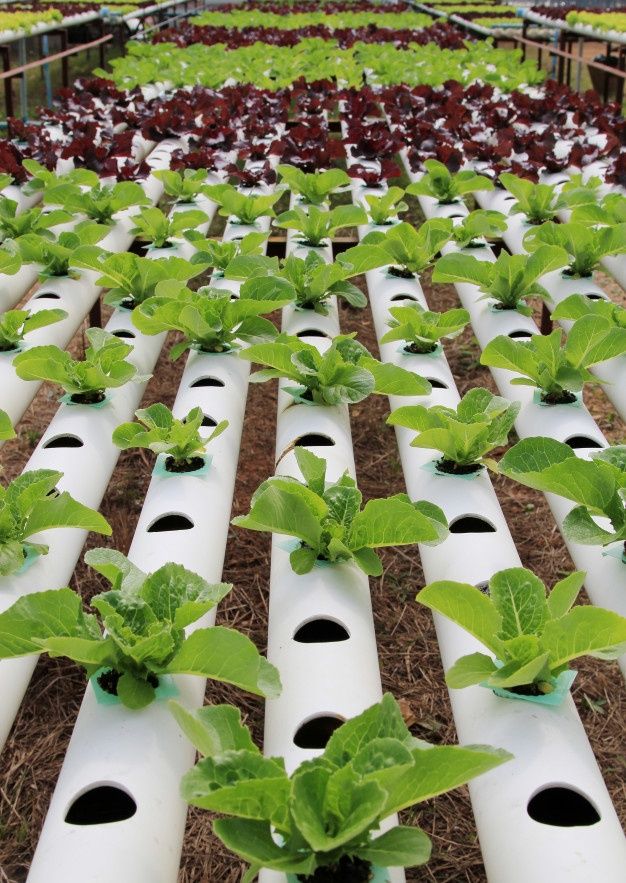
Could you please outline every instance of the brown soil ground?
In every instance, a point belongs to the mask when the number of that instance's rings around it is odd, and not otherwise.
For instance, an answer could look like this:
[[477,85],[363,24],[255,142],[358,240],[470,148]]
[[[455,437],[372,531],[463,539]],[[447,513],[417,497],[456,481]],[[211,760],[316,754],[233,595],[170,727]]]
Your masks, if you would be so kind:
[[[85,687],[80,670],[65,661],[44,659],[39,663],[0,762],[0,883],[24,882]],[[371,582],[383,686],[403,702],[405,713],[415,735],[435,743],[456,741],[431,614],[413,601],[423,582],[418,551],[406,548],[384,552],[384,576]],[[626,689],[616,664],[582,660],[572,693],[616,807],[626,821],[626,754],[623,743]],[[466,788],[426,803],[404,820],[420,824],[434,840],[433,858],[427,868],[407,872],[408,882],[483,883],[485,875]],[[264,650],[269,572],[269,536],[231,529],[223,578],[236,586],[220,608],[217,621],[243,630]],[[523,562],[550,585],[573,567],[543,496],[499,478],[496,488]],[[351,409],[358,479],[367,499],[405,490],[392,429],[384,425],[388,410],[387,398],[376,397]],[[233,514],[246,513],[252,492],[273,470],[275,391],[274,384],[250,386]],[[240,879],[243,865],[226,852],[211,832],[211,814],[190,810],[178,883],[234,883]],[[151,459],[139,452],[123,452],[101,509],[114,527],[113,544],[125,553],[128,549],[150,475]],[[19,438],[4,446],[1,455],[6,480],[18,475],[56,406],[56,392],[47,386],[41,390],[19,427]],[[447,354],[461,393],[476,385],[494,388],[487,370],[479,365],[479,349],[469,330],[447,347]],[[171,363],[167,357],[170,341],[148,386],[144,404],[160,401],[172,405],[184,362]],[[232,689],[210,686],[206,702],[231,701],[241,708],[258,741],[262,740],[262,702]],[[587,395],[587,403],[611,442],[624,441],[625,429],[600,391]],[[369,312],[342,308],[342,329],[358,331],[359,339],[376,353],[376,341]],[[432,287],[427,277],[424,288],[432,308],[446,309],[458,304],[452,286]],[[103,585],[81,562],[72,581],[86,601]],[[73,353],[81,351],[82,334],[72,344]],[[88,546],[101,544],[100,538],[90,538]]]

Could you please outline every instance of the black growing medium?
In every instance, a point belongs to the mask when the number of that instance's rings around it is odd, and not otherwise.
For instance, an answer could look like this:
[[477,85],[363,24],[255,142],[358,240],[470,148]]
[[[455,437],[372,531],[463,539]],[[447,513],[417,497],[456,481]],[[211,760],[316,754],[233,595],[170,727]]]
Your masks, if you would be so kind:
[[480,463],[467,464],[459,464],[452,460],[444,458],[440,458],[436,463],[436,467],[437,471],[450,475],[467,475],[476,473],[480,471],[484,468]]
[[373,875],[371,863],[357,857],[344,856],[335,864],[324,867],[319,867],[312,875],[297,875],[296,879],[305,883],[366,883],[371,880]]
[[[98,676],[97,681],[102,690],[107,693],[114,696],[118,696],[118,685],[121,673],[114,669],[107,669]],[[159,685],[159,679],[154,673],[148,673],[146,680],[156,690]]]
[[106,393],[105,390],[94,390],[81,393],[75,393],[70,395],[70,401],[74,404],[80,404],[89,405],[98,404],[104,401],[106,397]]
[[548,405],[571,404],[575,403],[578,400],[575,394],[566,390],[560,392],[550,393],[541,395],[541,402]]
[[191,473],[202,469],[205,464],[205,459],[201,456],[197,456],[180,460],[176,460],[174,457],[170,456],[165,459],[165,470],[171,473]]
[[388,270],[389,275],[399,278],[406,279],[413,279],[415,274],[408,270],[400,267],[390,266]]
[[408,354],[424,355],[435,353],[439,345],[436,343],[422,343],[412,342],[404,347],[404,351]]

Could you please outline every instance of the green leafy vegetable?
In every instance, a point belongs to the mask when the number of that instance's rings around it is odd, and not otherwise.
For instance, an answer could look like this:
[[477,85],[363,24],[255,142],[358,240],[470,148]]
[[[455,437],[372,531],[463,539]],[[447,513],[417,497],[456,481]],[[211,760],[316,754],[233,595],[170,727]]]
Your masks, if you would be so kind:
[[93,187],[99,185],[99,178],[96,172],[82,168],[75,168],[61,175],[57,175],[35,160],[25,158],[22,163],[23,167],[31,177],[23,186],[23,190],[26,195],[44,192],[63,183],[73,183],[87,187]]
[[30,538],[41,531],[58,528],[75,528],[110,535],[111,529],[107,521],[96,511],[78,502],[67,492],[59,493],[56,488],[64,473],[51,470],[34,470],[22,474],[5,487],[0,486],[0,576],[7,576],[20,570],[28,553],[33,552],[44,555],[49,551],[46,545],[31,542]]
[[600,316],[607,319],[617,328],[626,328],[626,308],[607,299],[599,298],[592,299],[584,295],[574,294],[569,296],[559,303],[551,315],[554,320],[576,320],[588,316]]
[[427,408],[421,405],[403,407],[393,411],[387,421],[390,425],[399,425],[418,431],[419,435],[411,442],[412,446],[437,450],[442,453],[442,457],[437,463],[437,467],[441,472],[453,474],[465,474],[477,471],[484,465],[495,466],[487,456],[493,449],[505,445],[520,408],[519,402],[512,403],[482,388],[474,388],[464,395],[456,409],[438,405]]
[[[240,239],[226,240],[218,240],[209,238],[195,230],[188,230],[184,235],[185,239],[192,243],[197,250],[191,259],[191,264],[200,264],[204,267],[211,266],[216,273],[223,276],[227,268],[236,258],[246,258],[247,276],[252,268],[261,260],[261,266],[265,259],[262,253],[262,244],[266,241],[268,234],[252,231]],[[273,266],[277,266],[276,260]]]
[[393,186],[388,188],[384,194],[380,196],[371,195],[369,194],[365,196],[365,201],[367,205],[367,213],[372,224],[379,226],[388,225],[394,222],[397,218],[399,213],[407,211],[409,206],[403,199],[405,191],[401,187]]
[[626,196],[616,192],[605,195],[599,204],[587,203],[575,207],[571,217],[572,221],[578,223],[608,226],[626,223]]
[[247,195],[242,193],[231,184],[216,184],[206,186],[203,191],[210,199],[220,205],[219,214],[234,219],[240,224],[253,225],[261,217],[275,217],[273,206],[282,197],[282,191],[278,190],[273,193],[261,195]]
[[572,403],[575,399],[574,393],[581,391],[585,382],[600,382],[588,369],[592,366],[626,352],[626,329],[614,327],[610,320],[601,316],[586,316],[574,323],[564,345],[562,345],[562,332],[556,328],[550,335],[535,334],[528,341],[517,341],[507,336],[499,336],[490,341],[483,351],[480,364],[518,372],[522,376],[513,378],[512,383],[531,386],[540,390],[542,401],[547,404]]
[[372,357],[366,348],[354,339],[354,335],[340,335],[334,338],[329,348],[323,354],[314,346],[295,336],[280,334],[272,342],[253,345],[240,353],[241,357],[266,367],[252,375],[251,382],[262,382],[277,378],[285,378],[296,383],[297,387],[284,387],[285,391],[298,400],[324,405],[355,404],[373,393],[388,395],[427,395],[431,389],[429,382],[418,375],[395,365],[381,363]]
[[4,411],[0,409],[0,441],[5,441],[16,437],[16,434],[11,422],[9,415]]
[[443,512],[436,506],[426,501],[412,502],[405,493],[384,499],[370,500],[361,510],[362,496],[354,480],[346,473],[334,484],[325,486],[326,461],[299,446],[295,455],[305,483],[289,477],[275,476],[262,483],[253,496],[249,515],[234,518],[232,524],[252,530],[284,534],[298,539],[302,542],[290,555],[291,566],[297,574],[306,574],[319,559],[333,563],[352,562],[369,575],[376,576],[382,574],[382,565],[375,549],[390,546],[408,545],[420,542],[437,544],[447,536],[447,523]]
[[163,183],[165,194],[173,198],[178,203],[190,203],[195,201],[199,195],[204,195],[207,185],[206,180],[209,172],[204,169],[184,169],[183,171],[159,170],[153,172],[154,177]]
[[0,197],[0,239],[16,239],[20,236],[30,233],[38,234],[53,239],[54,235],[49,228],[55,225],[72,221],[72,215],[62,210],[44,212],[42,208],[36,206],[17,213],[18,203],[6,197]]
[[319,206],[326,202],[331,193],[350,186],[351,178],[342,169],[334,168],[323,171],[318,171],[308,174],[296,167],[288,165],[278,165],[277,170],[282,180],[289,188],[291,192],[300,196],[305,204]]
[[85,561],[110,581],[112,589],[94,597],[91,603],[100,616],[102,626],[93,614],[84,613],[80,596],[68,588],[32,593],[21,598],[0,616],[0,658],[9,658],[45,652],[54,657],[63,656],[78,662],[91,677],[100,669],[105,669],[99,680],[103,689],[116,695],[127,708],[140,709],[152,702],[161,676],[169,674],[193,674],[232,684],[258,695],[274,697],[281,691],[278,671],[260,655],[251,641],[237,631],[221,627],[199,628],[186,637],[184,629],[211,610],[233,587],[227,584],[209,584],[199,576],[177,564],[169,563],[149,575],[142,572],[120,553],[106,547],[86,552]]
[[314,205],[305,208],[298,206],[279,215],[275,222],[276,226],[297,231],[296,238],[302,245],[310,247],[318,247],[324,245],[335,233],[338,229],[356,226],[367,222],[367,217],[363,209],[354,205],[340,205],[331,210],[323,210]]
[[53,345],[38,346],[26,350],[14,357],[13,364],[19,377],[24,380],[40,380],[53,382],[61,386],[74,403],[91,404],[103,401],[107,389],[121,386],[130,381],[141,382],[148,378],[138,374],[135,366],[125,359],[134,348],[117,336],[99,328],[88,328],[86,334],[89,345],[85,348],[85,360],[75,360],[65,350]]
[[67,317],[66,311],[59,309],[50,309],[33,312],[27,309],[5,311],[0,316],[0,353],[15,350],[24,339],[25,335],[30,332],[57,322]]
[[391,316],[388,322],[390,330],[385,333],[381,339],[381,343],[396,341],[405,341],[405,352],[420,354],[435,352],[440,341],[446,338],[451,339],[457,336],[470,321],[469,313],[463,309],[452,309],[442,313],[431,311],[424,308],[417,302],[410,302],[404,305],[391,307],[389,311]]
[[571,609],[584,581],[584,572],[575,572],[557,583],[548,595],[545,584],[528,569],[512,568],[495,573],[489,582],[488,595],[472,585],[447,581],[433,582],[416,595],[419,602],[456,623],[484,644],[498,660],[479,652],[462,657],[446,672],[446,681],[451,688],[461,688],[480,683],[529,695],[547,694],[554,690],[554,679],[568,668],[569,661],[587,655],[613,660],[626,650],[626,619],[611,611],[589,606]]
[[504,188],[515,197],[515,201],[510,206],[510,214],[521,213],[525,215],[528,223],[535,225],[540,224],[555,217],[559,209],[564,207],[564,202],[554,186],[546,184],[534,183],[527,179],[518,177],[509,173],[502,173],[499,179]]
[[460,248],[473,248],[485,246],[487,240],[499,239],[507,228],[506,217],[500,212],[489,210],[476,210],[468,214],[453,227],[452,238]]
[[495,309],[514,310],[524,315],[531,315],[532,311],[526,302],[530,297],[548,298],[548,293],[538,281],[544,274],[567,264],[567,254],[563,249],[545,245],[531,255],[512,255],[502,250],[495,262],[480,260],[470,255],[454,253],[444,255],[437,261],[433,274],[433,282],[452,283],[464,282],[477,285],[483,293],[482,299],[495,300]]
[[412,866],[427,863],[431,850],[430,838],[419,828],[399,826],[380,834],[380,822],[390,814],[451,790],[511,759],[505,751],[483,746],[430,745],[413,737],[404,723],[399,705],[389,693],[380,702],[343,724],[332,734],[322,755],[303,763],[288,777],[283,758],[265,758],[253,743],[249,730],[241,725],[240,712],[232,706],[207,706],[191,713],[185,706],[171,701],[170,706],[183,731],[204,757],[183,778],[181,793],[189,803],[230,817],[213,822],[213,830],[225,845],[251,865],[243,881],[253,881],[262,867],[297,875],[312,875],[318,867],[336,873],[338,863],[347,856],[382,866]]
[[61,205],[66,212],[83,214],[100,224],[110,224],[115,214],[133,206],[148,205],[150,200],[140,185],[134,182],[125,181],[111,185],[97,185],[85,190],[75,183],[65,183],[46,189],[44,195],[44,204]]
[[373,231],[365,236],[360,245],[351,248],[338,256],[338,261],[349,267],[354,274],[366,272],[375,268],[390,265],[390,274],[403,278],[412,278],[426,269],[444,245],[451,238],[453,225],[451,219],[432,219],[427,221],[417,230],[408,223],[403,222],[393,226],[386,232]]
[[130,232],[135,235],[141,240],[150,242],[157,248],[173,245],[171,240],[183,234],[191,228],[195,228],[208,220],[208,216],[200,210],[193,210],[173,212],[169,217],[157,207],[148,207],[132,217],[135,225]]
[[436,199],[439,204],[449,204],[461,201],[463,196],[479,191],[493,190],[493,182],[488,178],[477,174],[471,170],[465,170],[452,174],[444,164],[434,159],[428,159],[423,163],[426,171],[418,181],[409,185],[406,192],[412,195],[420,196],[428,196]]
[[73,230],[60,233],[56,239],[50,239],[47,230],[45,235],[29,233],[7,242],[6,247],[19,254],[25,263],[33,263],[41,265],[40,280],[45,281],[47,278],[69,276],[76,279],[79,274],[70,268],[81,267],[80,257],[84,254],[102,254],[101,249],[93,247],[109,232],[109,227],[88,221],[83,221],[76,225]]
[[523,240],[524,247],[531,252],[540,249],[543,245],[557,246],[565,250],[570,259],[566,274],[573,277],[590,277],[601,259],[606,256],[626,252],[626,223],[613,226],[596,228],[586,223],[575,223],[557,224],[553,222],[548,222],[532,230],[528,231]]

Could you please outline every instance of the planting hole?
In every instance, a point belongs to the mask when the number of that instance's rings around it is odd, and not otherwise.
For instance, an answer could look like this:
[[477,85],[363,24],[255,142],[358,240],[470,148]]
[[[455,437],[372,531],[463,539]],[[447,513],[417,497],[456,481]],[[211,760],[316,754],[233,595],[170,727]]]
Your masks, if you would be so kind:
[[434,378],[426,378],[431,385],[435,389],[448,389],[448,385],[438,379]]
[[179,513],[169,513],[159,517],[153,521],[147,529],[147,532],[160,532],[179,531],[192,529],[194,526],[193,522],[187,517]]
[[53,292],[43,292],[36,295],[34,299],[53,299],[60,300],[60,296]]
[[224,387],[225,385],[223,381],[217,378],[206,376],[198,379],[191,384],[190,383],[190,388],[211,387]]
[[542,824],[560,827],[592,826],[601,820],[600,814],[590,801],[581,793],[571,788],[563,786],[550,786],[539,791],[532,797],[527,806],[527,811],[530,817],[535,821]]
[[514,200],[516,198],[512,195],[508,195],[503,197],[503,201],[507,201],[506,202]]
[[602,448],[603,446],[595,440],[585,436],[580,435],[576,435],[566,439],[565,443],[575,450],[577,449],[592,448]]
[[459,218],[463,218],[467,216],[462,213],[458,212],[454,213],[447,215],[448,218],[452,219]]
[[515,339],[527,339],[532,337],[531,332],[523,330],[516,330],[518,331],[513,331],[508,334],[509,337]]
[[328,715],[320,715],[309,720],[302,724],[295,733],[293,741],[297,747],[308,749],[324,749],[333,732],[345,722],[339,717]]
[[203,427],[216,427],[218,423],[214,419],[207,415],[206,414],[203,418],[201,425]]
[[315,433],[308,433],[297,438],[293,443],[293,447],[327,446],[334,446],[335,442],[333,439],[326,435]]
[[97,825],[118,822],[131,818],[136,812],[137,806],[133,798],[127,792],[116,786],[108,785],[98,785],[86,791],[73,801],[69,808],[65,817],[65,822],[72,825]]
[[392,302],[404,301],[408,300],[410,301],[417,302],[417,298],[409,294],[404,294],[403,293],[394,295],[391,299]]
[[112,332],[114,336],[116,336],[119,338],[130,339],[134,339],[136,336],[134,332],[125,329],[122,329]]
[[293,640],[300,643],[326,643],[346,641],[350,638],[349,633],[345,627],[337,621],[326,618],[318,618],[307,621],[297,629],[293,636]]
[[78,448],[83,447],[84,443],[80,438],[74,435],[65,434],[53,437],[42,446],[46,449],[55,448]]
[[589,292],[585,294],[585,297],[590,300],[604,300],[605,298],[600,294],[596,292]]
[[465,515],[454,520],[449,524],[450,533],[456,534],[477,533],[485,533],[496,532],[496,528],[488,521],[481,517],[473,515]]
[[298,332],[296,336],[300,338],[305,337],[309,337],[328,338],[328,334],[320,329],[305,329]]

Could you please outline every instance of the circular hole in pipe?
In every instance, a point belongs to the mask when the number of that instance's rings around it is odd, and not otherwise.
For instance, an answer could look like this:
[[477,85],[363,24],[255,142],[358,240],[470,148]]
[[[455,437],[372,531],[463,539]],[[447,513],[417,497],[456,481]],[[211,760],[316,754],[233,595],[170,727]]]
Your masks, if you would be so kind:
[[34,299],[53,299],[60,300],[60,295],[53,292],[43,292],[36,295]]
[[83,441],[77,436],[69,434],[63,434],[52,438],[43,445],[43,448],[47,449],[54,448],[79,448],[84,446]]
[[584,295],[587,299],[592,300],[602,300],[606,299],[600,294],[596,292],[589,292]]
[[223,381],[218,378],[207,376],[196,379],[193,383],[191,383],[189,388],[212,387],[224,387],[225,385]]
[[567,827],[590,826],[596,824],[602,819],[595,806],[581,793],[569,787],[562,786],[548,786],[535,793],[528,803],[527,808],[528,815],[535,821],[541,824],[559,827]]
[[604,446],[597,441],[584,435],[574,435],[565,440],[565,443],[573,449],[595,448],[600,449]]
[[400,293],[395,295],[391,299],[391,301],[395,302],[408,300],[410,301],[417,302],[417,298],[409,294]]
[[308,433],[297,438],[293,443],[293,447],[325,446],[333,446],[336,444],[334,440],[327,435],[315,433]]
[[296,336],[300,338],[305,337],[309,337],[328,338],[329,336],[327,333],[319,329],[304,329],[304,330],[297,332]]
[[137,805],[132,796],[118,786],[110,785],[97,785],[80,794],[71,804],[65,816],[65,823],[73,825],[82,826],[108,824],[123,821],[132,817],[137,812]]
[[208,415],[204,415],[201,425],[203,427],[216,427],[218,422]]
[[147,528],[147,532],[164,532],[188,530],[194,528],[194,523],[186,516],[180,513],[168,513],[155,519]]
[[509,333],[508,336],[511,338],[516,339],[518,338],[527,339],[532,337],[532,333],[528,331],[524,330],[517,330]]
[[121,329],[112,332],[113,335],[119,338],[130,339],[134,339],[137,335],[133,332],[125,329]]
[[458,218],[462,218],[466,217],[466,215],[462,213],[458,212],[457,213],[453,213],[446,216],[447,218],[452,219]]
[[435,389],[448,389],[447,384],[436,378],[427,377],[426,379],[431,385]]
[[308,621],[299,626],[293,636],[293,640],[300,643],[328,643],[345,641],[349,639],[350,635],[347,629],[339,622],[335,620],[323,617],[319,617]]
[[324,749],[334,731],[340,727],[344,722],[344,720],[334,715],[320,715],[307,720],[299,727],[294,736],[293,741],[297,747],[308,749]]
[[465,515],[455,519],[449,524],[450,533],[456,534],[475,533],[485,533],[496,532],[496,528],[488,520],[476,515]]

